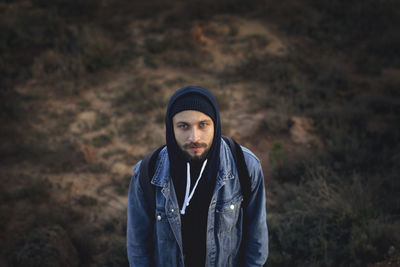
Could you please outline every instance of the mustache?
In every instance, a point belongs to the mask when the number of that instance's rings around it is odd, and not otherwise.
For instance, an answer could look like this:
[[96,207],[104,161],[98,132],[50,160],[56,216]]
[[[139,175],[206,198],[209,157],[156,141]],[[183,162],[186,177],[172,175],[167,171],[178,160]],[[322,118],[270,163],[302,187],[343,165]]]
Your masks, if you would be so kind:
[[207,146],[207,144],[206,143],[192,142],[190,143],[185,144],[184,143],[183,148],[187,149],[188,148],[198,147],[202,147],[206,148]]

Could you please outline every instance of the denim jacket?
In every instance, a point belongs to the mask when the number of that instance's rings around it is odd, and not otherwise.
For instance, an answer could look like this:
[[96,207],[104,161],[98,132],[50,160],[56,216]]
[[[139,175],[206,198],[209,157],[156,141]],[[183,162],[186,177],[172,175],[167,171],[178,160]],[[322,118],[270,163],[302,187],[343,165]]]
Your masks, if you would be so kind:
[[[244,262],[243,266],[263,266],[268,256],[268,233],[266,221],[266,198],[263,175],[259,159],[249,150],[242,147],[251,179],[251,187],[252,193],[245,211],[241,206],[243,199],[240,189],[240,183],[234,159],[227,144],[222,139],[220,155],[220,167],[217,177],[216,184],[208,211],[206,254],[206,266],[238,266],[239,250],[243,248]],[[160,152],[157,162],[154,176],[151,182],[155,187],[156,209],[150,210],[145,201],[139,179],[139,170],[140,162],[135,166],[130,185],[128,201],[127,242],[127,250],[129,262],[131,267],[159,266],[184,267],[184,261],[181,231],[181,221],[178,204],[171,178],[169,174],[169,161],[166,147]],[[243,225],[243,218],[246,218],[246,226]],[[241,241],[244,242],[241,248]]]

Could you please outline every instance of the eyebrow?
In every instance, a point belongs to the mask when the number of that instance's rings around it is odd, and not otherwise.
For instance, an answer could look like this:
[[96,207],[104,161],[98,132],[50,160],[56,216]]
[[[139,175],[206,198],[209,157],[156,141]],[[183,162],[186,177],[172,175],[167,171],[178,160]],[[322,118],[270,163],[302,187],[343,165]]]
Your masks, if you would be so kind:
[[[209,119],[203,119],[205,120],[201,120],[195,123],[202,123],[207,122],[208,123],[212,121]],[[186,121],[177,121],[176,124],[184,123],[185,124],[192,124]]]

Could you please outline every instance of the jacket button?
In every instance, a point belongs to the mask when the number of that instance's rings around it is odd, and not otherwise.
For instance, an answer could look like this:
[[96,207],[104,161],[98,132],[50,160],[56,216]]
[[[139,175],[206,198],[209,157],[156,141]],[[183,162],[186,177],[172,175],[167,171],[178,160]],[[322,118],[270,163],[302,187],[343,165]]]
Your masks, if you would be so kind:
[[234,210],[234,205],[232,205],[234,204],[230,205],[230,209],[233,210]]
[[161,220],[161,216],[159,214],[157,217],[158,222],[159,221]]
[[171,212],[174,212],[174,209],[171,209]]

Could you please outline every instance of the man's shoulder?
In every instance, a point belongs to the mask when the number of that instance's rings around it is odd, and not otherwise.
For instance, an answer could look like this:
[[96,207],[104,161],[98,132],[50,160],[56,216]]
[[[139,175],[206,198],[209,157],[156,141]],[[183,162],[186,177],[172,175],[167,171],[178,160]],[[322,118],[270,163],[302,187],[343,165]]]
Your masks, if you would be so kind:
[[255,178],[256,174],[261,170],[261,163],[258,157],[249,149],[246,147],[242,146],[241,145],[242,149],[249,174],[252,178]]
[[[242,162],[244,157],[244,159],[250,181],[250,186],[252,190],[258,185],[263,178],[262,171],[261,163],[258,157],[248,148],[244,146],[240,145],[240,147],[243,153],[243,155],[242,160],[238,159],[238,161],[233,160],[234,156],[234,154],[233,156],[234,151],[230,151],[231,153],[228,152],[229,148],[229,145],[224,141],[224,145],[223,146],[225,150],[226,148],[225,153],[226,153],[231,155],[231,159],[230,164],[235,165],[236,163],[236,167],[231,167],[234,168],[238,168],[238,172],[240,173],[240,166],[243,166],[241,162]],[[240,181],[240,177],[247,177],[245,176],[240,176],[239,174],[239,179]],[[242,181],[246,181],[246,179],[242,179]],[[235,152],[239,154],[239,151]],[[233,149],[236,150],[238,149]],[[243,172],[243,167],[242,170]]]
[[[163,145],[149,153],[135,164],[134,167],[133,174],[137,174],[137,176],[140,172],[141,168],[149,167],[148,164],[153,165],[154,168],[158,166],[160,160],[168,154],[167,149],[165,145]],[[154,154],[158,154],[153,158],[148,161],[145,160],[147,156],[151,156],[150,157]],[[143,166],[143,162],[145,162],[145,164],[144,165],[147,163],[147,166],[144,166]],[[154,161],[152,164],[150,161]]]
[[[243,152],[243,154],[247,167],[249,170],[250,171],[254,168],[260,166],[260,161],[258,157],[248,148],[244,146],[239,144]],[[223,146],[226,150],[230,150],[229,147],[228,143],[224,140],[223,139],[224,146]],[[232,153],[234,152],[232,151],[231,151]]]
[[260,161],[258,157],[248,148],[241,145],[241,146],[245,159],[251,161],[257,161],[255,162],[260,163]]

